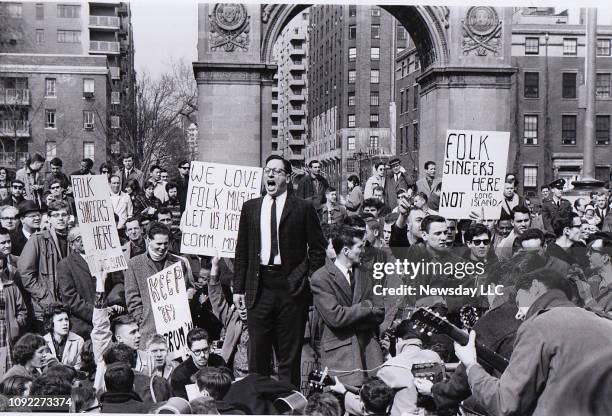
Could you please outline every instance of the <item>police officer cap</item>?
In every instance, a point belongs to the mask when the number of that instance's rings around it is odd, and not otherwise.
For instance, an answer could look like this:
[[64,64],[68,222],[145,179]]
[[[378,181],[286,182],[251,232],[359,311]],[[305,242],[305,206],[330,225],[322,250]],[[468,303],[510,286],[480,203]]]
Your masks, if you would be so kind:
[[551,188],[555,188],[563,190],[566,182],[564,179],[557,179],[549,184],[550,189]]

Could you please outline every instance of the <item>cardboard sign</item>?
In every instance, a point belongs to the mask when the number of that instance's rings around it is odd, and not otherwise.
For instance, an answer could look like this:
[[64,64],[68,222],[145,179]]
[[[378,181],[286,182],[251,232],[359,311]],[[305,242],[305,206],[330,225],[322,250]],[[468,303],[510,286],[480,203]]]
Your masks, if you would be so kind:
[[242,206],[246,201],[260,196],[261,192],[262,168],[202,162],[193,161],[191,166],[185,213],[183,217],[182,228],[181,253],[214,256],[217,252],[220,257],[233,258],[236,244]]
[[440,197],[440,215],[451,219],[468,219],[471,214],[480,216],[484,212],[484,219],[500,219],[503,200],[503,192],[507,163],[510,134],[509,132],[458,130],[448,130],[446,135],[442,185]]
[[147,278],[147,285],[157,333],[163,335],[167,341],[169,357],[185,356],[187,352],[187,334],[193,326],[183,270],[180,262],[178,262]]
[[110,196],[110,188],[106,175],[76,175],[71,178],[77,214],[88,265],[92,275],[97,275],[102,270],[109,272],[127,269],[127,263],[123,253],[116,226],[112,202]]

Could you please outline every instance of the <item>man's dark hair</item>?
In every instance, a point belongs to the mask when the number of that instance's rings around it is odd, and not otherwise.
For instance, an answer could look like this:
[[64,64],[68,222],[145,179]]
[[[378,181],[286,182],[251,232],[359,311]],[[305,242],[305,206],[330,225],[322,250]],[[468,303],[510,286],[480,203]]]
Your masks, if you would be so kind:
[[210,397],[204,396],[200,396],[190,401],[189,403],[192,410],[192,414],[205,415],[214,414],[218,414],[218,410],[214,399]]
[[514,220],[516,212],[517,213],[521,213],[523,214],[530,215],[530,212],[528,208],[523,205],[518,205],[513,208],[512,207],[511,215],[511,219]]
[[336,254],[339,255],[343,247],[351,247],[355,244],[353,240],[356,239],[363,239],[365,232],[364,230],[358,229],[352,227],[342,226],[338,231],[337,235],[332,238],[332,245]]
[[466,242],[470,242],[472,241],[474,237],[481,235],[486,234],[489,239],[491,238],[491,233],[488,228],[484,225],[480,223],[477,223],[470,225],[464,235],[464,238]]
[[169,192],[169,190],[174,188],[178,189],[178,186],[176,182],[168,181],[170,182],[166,183],[165,188],[166,192]]
[[44,374],[51,377],[58,377],[69,382],[71,385],[77,377],[78,374],[76,369],[68,365],[63,364],[59,363],[54,363],[56,364],[48,365],[45,370]]
[[386,162],[380,161],[374,163],[374,168],[377,170],[379,166],[383,165],[384,167],[385,163]]
[[172,218],[172,212],[169,208],[165,207],[160,207],[156,214],[156,216],[159,220],[159,215],[170,215]]
[[231,386],[232,380],[231,376],[221,368],[213,367],[203,367],[198,370],[195,377],[198,388],[200,391],[204,389],[216,400],[222,400],[229,390]]
[[360,185],[360,181],[358,176],[354,174],[351,174],[347,179],[347,181],[349,181],[353,183],[356,186]]
[[104,379],[108,393],[128,393],[133,390],[134,376],[134,371],[126,363],[117,363],[108,366],[104,375]]
[[389,409],[393,401],[395,393],[393,389],[385,384],[383,381],[377,378],[373,378],[366,381],[361,388],[359,396],[367,412],[378,415],[385,415],[389,413]]
[[413,198],[417,197],[417,196],[421,198],[427,203],[429,199],[428,195],[421,191],[418,191],[413,197]]
[[115,343],[106,349],[103,354],[103,359],[107,366],[116,363],[120,362],[124,363],[132,368],[136,366],[137,360],[138,355],[136,350],[123,343]]
[[44,163],[46,159],[45,158],[44,156],[39,153],[35,153],[27,160],[27,164],[28,166],[32,163],[36,162],[40,162]]
[[77,387],[73,387],[71,392],[72,408],[74,409],[74,413],[79,413],[83,412],[89,408],[93,404],[96,397],[94,388],[89,386],[79,386]]
[[428,215],[423,218],[423,219],[421,223],[421,231],[425,231],[425,232],[429,233],[430,225],[433,223],[446,223],[446,219],[444,217],[437,215]]
[[545,238],[544,234],[540,229],[534,228],[528,228],[522,235],[517,237],[516,242],[517,240],[520,248],[522,246],[522,242],[532,240],[540,240],[542,248],[545,244]]
[[569,213],[555,216],[552,221],[552,227],[556,237],[562,237],[565,228],[572,228],[573,222],[573,218],[579,217],[578,213],[572,212]]
[[22,396],[27,390],[28,385],[27,384],[33,382],[33,377],[25,376],[15,375],[5,378],[0,384],[0,393],[10,396]]
[[9,235],[11,234],[9,230],[4,227],[0,225],[0,235]]
[[25,186],[25,183],[22,181],[18,179],[12,179],[11,182],[11,186],[15,184],[19,184],[23,186]]
[[161,171],[162,167],[156,164],[155,164],[151,166],[150,165],[149,172],[153,172],[155,169],[159,169]]
[[332,192],[337,192],[337,189],[331,186],[330,186],[325,190],[325,194],[328,194]]
[[348,216],[343,219],[342,225],[349,227],[357,228],[360,229],[365,230],[366,226],[366,223],[364,219],[358,216]]
[[399,339],[405,340],[410,339],[422,339],[421,334],[418,329],[413,328],[414,324],[410,320],[406,319],[400,322],[396,327],[394,333],[395,331],[395,336]]
[[433,161],[429,160],[424,163],[424,169],[427,170],[428,170],[429,166],[431,165],[435,165],[437,164]]
[[309,161],[308,166],[310,168],[312,168],[312,166],[315,162],[316,163],[320,164],[320,161],[316,159]]
[[540,187],[540,191],[542,191],[544,189],[549,189],[551,188],[547,185],[541,185]]
[[282,161],[284,170],[287,175],[291,175],[292,171],[292,166],[290,162],[281,156],[273,154],[273,155],[268,156],[265,161],[266,166],[268,162],[272,160],[278,160]]
[[160,167],[160,173],[164,173],[165,171],[167,174],[168,170],[167,169]]
[[139,224],[140,226],[140,217],[138,215],[134,215],[129,217],[126,219],[126,224],[129,222],[137,221]]
[[130,314],[121,314],[114,318],[111,322],[111,332],[114,334],[119,326],[126,325],[131,325],[135,324],[138,325],[138,323],[134,317]]
[[394,212],[387,214],[384,218],[384,222],[387,224],[394,224],[397,220],[399,216],[399,212]]
[[137,194],[140,192],[141,188],[140,183],[135,179],[131,179],[127,181],[125,186],[126,188],[128,187],[132,189],[133,193]]
[[70,396],[71,394],[72,386],[68,381],[57,376],[42,375],[42,376],[36,378],[32,383],[30,390],[30,396]]
[[48,204],[48,213],[64,210],[68,213],[70,209],[68,203],[63,200],[55,200]]
[[205,340],[209,343],[209,335],[207,331],[205,329],[197,327],[194,327],[188,332],[187,337],[187,344],[188,348],[191,348],[194,342]]
[[134,155],[131,153],[125,153],[122,157],[122,161],[126,159],[132,158],[133,159],[134,159]]
[[63,165],[63,163],[61,159],[57,157],[51,158],[50,165],[55,166],[62,167]]
[[167,226],[161,223],[157,222],[152,222],[147,228],[147,237],[152,240],[153,239],[155,235],[165,235],[169,237],[170,239],[171,233]]
[[13,361],[15,364],[24,365],[30,360],[34,357],[35,352],[41,347],[47,345],[43,337],[39,335],[31,333],[26,333],[18,340],[13,348],[12,355]]
[[94,165],[94,161],[92,159],[88,158],[85,158],[81,161],[84,162],[86,165],[88,170],[90,170],[92,169]]
[[383,205],[383,204],[379,199],[371,198],[367,198],[369,199],[365,199],[363,203],[363,208],[370,207],[374,207],[377,211],[381,209]]
[[57,315],[64,313],[66,313],[69,319],[71,316],[70,309],[67,305],[60,302],[52,302],[45,308],[43,316],[43,325],[45,332],[53,334],[53,318]]
[[190,163],[189,161],[185,159],[181,159],[177,165],[179,167],[183,165],[183,164]]
[[567,279],[556,271],[548,268],[542,268],[526,273],[520,276],[517,281],[515,287],[517,291],[521,289],[525,290],[529,290],[535,280],[541,282],[549,290],[557,289],[562,291],[567,295],[568,299],[572,299],[572,290]]
[[309,396],[308,401],[304,410],[304,415],[315,416],[342,416],[342,408],[337,398],[331,392],[324,392],[322,393],[315,393]]

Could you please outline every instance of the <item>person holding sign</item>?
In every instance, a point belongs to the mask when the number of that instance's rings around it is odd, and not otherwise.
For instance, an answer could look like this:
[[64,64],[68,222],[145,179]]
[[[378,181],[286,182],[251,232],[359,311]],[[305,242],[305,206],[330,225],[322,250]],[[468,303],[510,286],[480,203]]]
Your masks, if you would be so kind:
[[271,357],[273,345],[278,362],[280,380],[300,386],[300,355],[308,308],[308,276],[324,265],[326,244],[316,211],[311,202],[287,194],[287,180],[292,172],[291,163],[277,155],[271,155],[266,160],[264,175],[265,196],[247,201],[242,208],[235,255],[234,294],[233,300],[238,309],[248,308],[247,323],[250,336],[249,370],[268,377],[271,373]]
[[[149,227],[147,234],[147,252],[134,257],[128,261],[128,268],[125,274],[125,290],[126,302],[129,312],[138,322],[141,334],[145,342],[156,333],[155,322],[147,282],[147,278],[178,262],[182,263],[183,275],[187,277],[186,287],[192,287],[191,269],[187,260],[179,256],[169,253],[171,231],[165,225],[158,223],[152,223]],[[171,286],[171,281],[165,281]]]

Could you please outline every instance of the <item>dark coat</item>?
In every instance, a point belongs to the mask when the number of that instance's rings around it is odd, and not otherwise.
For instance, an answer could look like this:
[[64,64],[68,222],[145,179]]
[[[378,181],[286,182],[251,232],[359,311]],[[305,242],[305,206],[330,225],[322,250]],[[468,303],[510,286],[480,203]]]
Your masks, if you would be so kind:
[[[310,283],[315,307],[322,320],[321,346],[322,366],[335,370],[372,369],[383,363],[383,356],[381,348],[377,340],[378,326],[384,321],[384,312],[382,308],[374,309],[371,301],[366,298],[372,296],[372,280],[360,273],[360,269],[356,269],[354,275],[354,291],[350,286],[342,272],[331,262],[327,262],[325,266],[315,272]],[[337,374],[341,382],[352,385],[362,385],[366,374],[362,372],[356,372],[345,375],[341,373]]]
[[134,167],[133,167],[129,175],[126,180],[125,174],[125,170],[126,169],[122,168],[118,170],[113,173],[120,178],[120,190],[124,191],[128,181],[133,179],[137,180],[141,189],[142,189],[144,182],[144,173],[140,170]]
[[18,256],[20,256],[28,240],[24,234],[23,235],[23,230],[20,224],[14,231],[10,233],[12,246],[11,254]]
[[295,389],[292,385],[281,381],[275,380],[269,377],[256,374],[250,374],[242,379],[233,383],[224,398],[224,401],[242,409],[246,407],[255,415],[269,415],[278,413],[273,405],[273,401],[279,397],[285,397],[292,393]]
[[150,404],[144,403],[137,393],[133,391],[128,393],[114,393],[106,392],[101,395],[100,399],[101,409],[101,413],[130,413],[141,414],[145,413],[149,410]]
[[555,204],[552,199],[547,199],[542,202],[542,218],[544,226],[545,231],[554,232],[552,226],[552,222],[555,217],[562,216],[568,216],[573,210],[571,202],[566,199],[562,198],[559,207]]
[[[317,214],[311,203],[302,199],[288,195],[285,202],[279,225],[278,236],[282,267],[282,275],[286,276],[291,294],[297,296],[307,289],[307,277],[323,266],[325,259],[325,249],[327,244],[323,236]],[[235,254],[234,294],[246,294],[246,304],[249,309],[253,307],[259,287],[260,259],[261,244],[260,231],[260,216],[263,197],[246,201],[242,208]]]
[[172,396],[181,397],[188,400],[188,398],[185,386],[189,384],[193,384],[192,376],[198,371],[198,369],[195,364],[192,357],[190,357],[177,366],[173,371],[170,377],[170,381],[172,392]]
[[387,176],[385,181],[384,192],[384,204],[392,209],[398,205],[397,198],[397,192],[400,188],[406,190],[410,187],[414,186],[414,182],[409,179],[406,173],[401,173],[398,181],[395,180],[395,175],[392,173]]
[[90,273],[87,263],[79,253],[73,252],[59,262],[57,267],[59,279],[60,295],[63,302],[70,306],[71,312],[71,321],[72,331],[84,338],[89,339],[92,328],[92,323],[93,307],[95,296],[96,279]]
[[179,174],[176,178],[175,181],[177,185],[177,197],[180,203],[181,211],[185,211],[187,196],[189,180],[189,174],[185,178]]
[[328,182],[323,176],[317,175],[317,178],[320,184],[319,188],[319,192],[315,195],[315,187],[313,183],[313,180],[310,174],[306,174],[298,183],[298,186],[295,195],[300,198],[307,200],[312,201],[315,209],[319,210],[322,204],[325,204],[326,202],[325,192],[329,186]]

